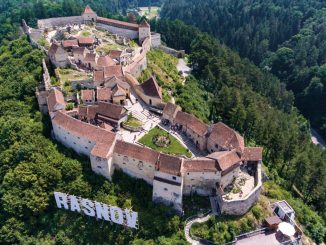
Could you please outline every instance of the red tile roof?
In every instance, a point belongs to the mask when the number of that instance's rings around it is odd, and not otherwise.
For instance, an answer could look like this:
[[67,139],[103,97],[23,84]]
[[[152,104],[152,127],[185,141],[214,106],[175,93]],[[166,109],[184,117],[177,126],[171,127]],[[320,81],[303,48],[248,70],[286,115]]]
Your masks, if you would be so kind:
[[122,53],[122,51],[118,50],[110,50],[108,55],[113,59],[120,59],[120,57]]
[[91,152],[91,153],[93,156],[97,156],[103,158],[107,158],[110,152],[112,146],[111,144],[101,143],[97,143],[93,148]]
[[98,101],[109,100],[111,99],[111,94],[112,96],[111,90],[108,88],[97,88],[97,99]]
[[78,115],[82,117],[86,117],[85,118],[87,117],[87,113],[88,109],[87,106],[81,105],[79,105],[78,108]]
[[102,56],[98,57],[97,63],[97,67],[100,68],[108,67],[109,66],[113,66],[117,64],[107,55],[108,56]]
[[143,20],[140,24],[139,27],[147,28],[151,27],[150,26],[146,20],[144,18]]
[[96,40],[92,37],[78,37],[78,40],[79,44],[92,45],[95,41]]
[[104,85],[106,87],[112,88],[116,86],[117,85],[118,85],[124,89],[124,90],[128,90],[130,89],[130,85],[126,82],[120,79],[115,76],[113,76],[113,77],[106,81]]
[[88,105],[87,116],[88,120],[94,120],[96,116],[98,108],[98,105],[90,105],[89,107]]
[[48,52],[49,55],[54,55],[57,51],[59,47],[59,45],[55,43],[52,43],[50,48]]
[[49,93],[49,94],[47,98],[48,108],[49,112],[51,112],[53,111],[55,106],[58,104],[62,105],[63,108],[65,108],[65,102],[64,97],[62,93],[62,92],[55,88],[52,88]]
[[208,139],[209,140],[222,147],[229,150],[233,149],[237,149],[238,152],[242,153],[244,149],[244,140],[242,136],[234,130],[223,123],[219,122],[219,123],[212,125],[212,131]]
[[155,166],[159,156],[159,153],[155,151],[145,147],[143,147],[130,143],[119,140],[117,140],[114,150],[115,153],[132,158],[146,162]]
[[182,163],[182,159],[174,156],[163,154],[161,153],[159,157],[159,160],[157,166],[157,170],[159,171],[173,175],[180,175],[181,167]]
[[156,79],[154,77],[150,77],[150,78],[140,85],[139,85],[143,92],[148,96],[152,97],[156,97],[162,99],[162,94],[161,89],[158,85]]
[[95,13],[88,4],[85,8],[84,12],[82,13],[85,14],[95,14]]
[[98,106],[96,105],[90,105],[86,106],[80,105],[78,108],[78,115],[82,117],[86,117],[88,120],[92,120],[95,119],[95,118],[97,111]]
[[95,93],[94,90],[81,90],[81,99],[84,101],[93,101],[95,97]]
[[123,75],[122,69],[121,65],[115,65],[113,66],[109,66],[104,68],[104,77],[107,78],[115,76],[118,77],[122,77]]
[[225,151],[215,152],[206,156],[206,157],[217,161],[219,169],[219,170],[224,171],[225,171],[234,166],[241,163],[241,160],[236,152],[236,150],[231,150],[233,151]]
[[97,20],[98,23],[100,23],[108,25],[122,28],[127,29],[136,30],[137,32],[139,27],[138,24],[135,24],[127,22],[111,19],[100,17],[98,17]]
[[94,53],[86,53],[85,58],[85,62],[95,62],[96,58],[96,54]]
[[78,47],[78,43],[77,39],[72,39],[74,40],[66,40],[62,41],[62,44],[64,48],[77,47]]
[[112,95],[115,97],[122,96],[126,96],[126,93],[124,89],[117,84],[112,90]]
[[261,147],[245,147],[242,156],[242,160],[247,161],[261,161],[262,159],[262,154],[263,148]]
[[203,158],[186,159],[184,160],[183,167],[183,172],[218,172],[215,160],[207,158],[201,157]]
[[126,110],[124,107],[110,103],[104,102],[99,102],[98,105],[99,105],[97,113],[102,115],[116,120],[120,120],[123,115],[125,114]]
[[200,136],[204,136],[207,132],[208,130],[208,126],[197,118],[191,114],[185,112],[179,111],[178,111],[175,118],[174,123],[180,124],[184,126],[182,127],[187,127]]
[[60,111],[57,111],[52,121],[52,123],[53,123],[63,128],[73,134],[78,136],[83,137],[91,141],[93,141],[97,143],[103,143],[109,146],[112,146],[114,142],[115,138],[115,134],[113,133],[98,127],[81,121],[69,116],[64,113]]
[[93,73],[93,80],[96,82],[100,82],[104,81],[104,71],[100,70],[97,71],[96,69]]
[[165,114],[172,118],[174,118],[176,115],[177,111],[180,111],[181,109],[181,107],[175,104],[173,104],[169,102],[165,105],[165,106],[163,110],[163,115]]
[[86,49],[85,47],[75,47],[77,48],[73,48],[73,53],[76,54],[83,55]]

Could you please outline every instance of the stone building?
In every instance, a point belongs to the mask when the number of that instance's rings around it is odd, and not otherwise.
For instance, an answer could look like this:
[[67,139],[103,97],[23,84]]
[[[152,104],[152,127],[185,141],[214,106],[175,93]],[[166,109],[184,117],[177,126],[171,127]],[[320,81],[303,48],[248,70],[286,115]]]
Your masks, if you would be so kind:
[[180,111],[178,111],[173,121],[173,125],[174,124],[184,133],[189,137],[200,150],[205,151],[206,149],[207,140],[206,135],[208,132],[208,126],[200,120],[194,116],[190,114]]
[[63,68],[67,67],[69,63],[68,58],[68,54],[61,45],[56,43],[52,43],[48,52],[49,59],[51,60],[52,64],[53,64],[57,67],[59,67]]
[[147,38],[151,38],[150,26],[145,19],[140,23],[139,28],[139,42],[142,43],[143,43],[143,41]]
[[[115,134],[104,129],[87,123],[92,117],[96,120],[102,120],[107,122],[124,114],[122,107],[107,103],[102,103],[98,106],[79,106],[79,116],[86,123],[65,114],[62,104],[62,98],[58,90],[52,92],[52,101],[49,109],[52,113],[53,132],[56,139],[80,154],[84,154],[90,157],[93,171],[110,179],[116,168],[133,177],[142,179],[153,186],[153,202],[161,202],[173,206],[178,212],[182,212],[182,203],[183,195],[194,193],[202,195],[217,195],[220,208],[225,214],[244,214],[258,198],[261,188],[261,169],[262,149],[258,147],[245,147],[242,155],[236,149],[213,152],[205,157],[185,159],[160,153],[150,149],[116,139]],[[222,198],[224,187],[228,186],[238,175],[243,165],[252,165],[255,170],[257,181],[253,191],[246,196],[237,200],[226,200]]]
[[150,77],[150,78],[141,84],[136,87],[136,91],[139,97],[146,103],[151,106],[159,108],[162,108],[162,91],[160,87],[159,87],[155,78],[154,77]]
[[168,121],[168,123],[172,124],[179,110],[180,111],[181,111],[181,107],[179,105],[173,104],[169,102],[169,103],[166,104],[163,110],[163,113],[162,118]]
[[88,4],[85,8],[84,12],[82,13],[82,17],[85,24],[92,23],[92,22],[96,22],[97,18],[97,14],[91,9],[89,5]]
[[90,104],[94,104],[95,102],[95,94],[94,90],[90,89],[91,90],[81,90],[81,97],[82,103],[86,104],[86,105]]

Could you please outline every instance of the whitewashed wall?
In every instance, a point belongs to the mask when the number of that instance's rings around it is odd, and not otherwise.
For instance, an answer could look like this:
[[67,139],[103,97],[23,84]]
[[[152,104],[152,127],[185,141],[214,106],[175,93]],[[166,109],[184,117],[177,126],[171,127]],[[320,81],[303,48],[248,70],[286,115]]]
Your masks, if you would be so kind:
[[116,166],[124,172],[133,177],[145,180],[148,183],[152,185],[153,183],[154,174],[155,170],[155,166],[147,162],[137,159],[115,153],[114,152],[114,156],[113,161]]
[[220,182],[221,177],[221,173],[219,172],[188,172],[184,174],[184,186],[183,193],[187,195],[191,193],[191,192],[195,192],[200,195],[209,195],[212,193],[212,189],[216,189],[216,182]]
[[155,173],[155,177],[163,178],[164,179],[179,183],[181,185],[175,185],[156,180],[154,177],[153,186],[153,201],[157,202],[161,202],[166,204],[169,205],[173,205],[174,208],[179,211],[182,211],[182,202],[183,182],[183,178],[179,176],[176,176],[156,171]]
[[90,157],[92,170],[97,174],[102,175],[110,180],[114,171],[114,167],[112,161],[112,157],[107,158],[103,158],[91,155]]
[[232,183],[233,180],[239,175],[240,167],[239,165],[238,167],[233,170],[225,175],[221,177],[221,181],[220,183],[223,187],[223,188],[227,186]]
[[78,136],[77,136],[52,122],[53,128],[53,132],[55,136],[56,140],[57,140],[67,147],[71,148],[75,151],[80,154],[83,154],[89,156],[92,149],[95,145],[96,142],[88,140],[88,139]]
[[100,23],[96,23],[96,27],[102,29],[106,30],[114,34],[132,39],[137,39],[138,37],[138,31],[134,30],[127,29],[115,27]]

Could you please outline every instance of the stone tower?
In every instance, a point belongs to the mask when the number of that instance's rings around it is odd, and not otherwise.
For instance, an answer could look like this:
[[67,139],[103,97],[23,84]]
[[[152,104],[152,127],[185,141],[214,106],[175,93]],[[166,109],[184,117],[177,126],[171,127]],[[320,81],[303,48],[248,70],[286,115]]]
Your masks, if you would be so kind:
[[97,14],[93,11],[89,5],[88,4],[85,8],[84,12],[82,13],[82,17],[85,24],[91,23],[96,21],[97,17]]
[[146,20],[145,19],[140,23],[139,28],[139,43],[141,43],[148,37],[150,38],[151,35],[150,26]]

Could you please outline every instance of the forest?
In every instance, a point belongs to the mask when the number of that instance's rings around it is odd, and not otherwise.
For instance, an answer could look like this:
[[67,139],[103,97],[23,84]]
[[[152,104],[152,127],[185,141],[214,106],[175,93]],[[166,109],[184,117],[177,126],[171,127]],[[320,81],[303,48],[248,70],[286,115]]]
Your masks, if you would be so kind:
[[[16,1],[1,1],[0,6],[0,155],[0,201],[0,244],[71,244],[102,243],[108,241],[118,244],[185,244],[183,233],[183,220],[173,214],[169,208],[162,205],[153,205],[151,201],[151,187],[141,181],[134,180],[120,173],[115,174],[113,183],[91,173],[89,160],[79,156],[50,140],[50,120],[39,113],[33,91],[41,79],[41,61],[43,54],[29,45],[25,36],[18,39],[20,18],[24,17],[30,23],[35,23],[36,18],[79,14],[85,3],[81,1],[64,0],[60,1]],[[187,111],[195,114],[206,122],[216,122],[221,120],[238,130],[247,140],[246,144],[264,146],[264,163],[268,168],[268,175],[271,181],[279,186],[268,193],[271,197],[291,199],[291,203],[300,214],[299,221],[304,227],[304,232],[318,243],[326,240],[325,220],[326,216],[326,152],[310,142],[309,123],[294,106],[295,96],[285,88],[292,83],[284,83],[265,70],[260,69],[247,59],[243,59],[219,40],[179,21],[158,20],[151,23],[153,29],[161,33],[163,39],[169,46],[187,51],[194,74],[188,78],[185,86],[178,85],[172,88],[176,101]],[[141,229],[134,231],[106,223],[100,224],[96,221],[73,213],[56,210],[52,196],[54,190],[66,192],[122,207],[132,207],[140,213]],[[100,9],[100,0],[90,5],[97,11],[103,11],[103,15],[121,19],[122,8],[117,11],[105,8]],[[284,41],[284,48],[293,49],[301,45],[296,38],[291,42]],[[281,54],[275,57],[276,51],[266,58],[266,64],[271,65]],[[300,33],[313,43],[312,33],[308,31]],[[130,1],[112,1],[120,4],[111,6],[129,6]],[[313,85],[324,79],[323,72],[320,76]],[[283,194],[283,189],[291,190],[291,193]],[[314,68],[309,74],[319,70]],[[305,27],[309,29],[308,20]],[[161,67],[159,71],[167,71]]]
[[[240,132],[245,138],[248,145],[259,145],[264,147],[264,162],[269,168],[271,178],[288,190],[292,190],[295,195],[300,196],[304,202],[314,207],[325,220],[326,216],[325,210],[326,206],[325,192],[326,188],[326,151],[319,146],[312,145],[310,137],[309,123],[298,111],[293,105],[293,98],[281,82],[267,72],[263,71],[247,60],[241,59],[239,55],[211,36],[198,30],[194,27],[188,26],[179,21],[158,20],[151,23],[155,30],[162,34],[167,45],[179,49],[185,49],[189,54],[190,63],[193,69],[193,75],[188,80],[189,85],[192,86],[192,91],[185,92],[187,86],[180,88],[176,90],[176,98],[182,94],[183,103],[180,103],[186,110],[196,114],[205,120],[203,116],[208,115],[206,120],[212,122],[223,121]],[[193,94],[201,94],[195,90],[206,92],[201,100],[194,101],[195,106],[185,104]],[[325,236],[325,229],[317,226],[322,238]],[[207,112],[203,113],[200,109],[197,114],[195,108],[206,108]]]
[[160,14],[161,18],[170,19],[179,19],[185,22],[213,35],[229,47],[239,52],[240,56],[250,60],[262,69],[272,73],[276,76],[286,85],[287,89],[293,91],[295,98],[295,104],[308,119],[313,127],[326,138],[326,77],[325,73],[326,53],[326,8],[326,2],[321,0],[253,0],[205,0],[201,1],[189,0],[166,0]]

